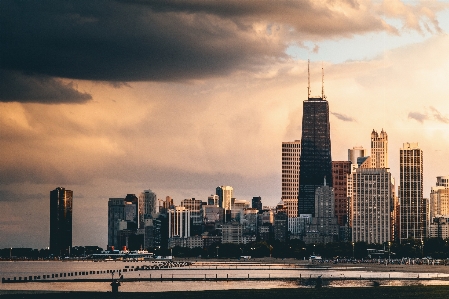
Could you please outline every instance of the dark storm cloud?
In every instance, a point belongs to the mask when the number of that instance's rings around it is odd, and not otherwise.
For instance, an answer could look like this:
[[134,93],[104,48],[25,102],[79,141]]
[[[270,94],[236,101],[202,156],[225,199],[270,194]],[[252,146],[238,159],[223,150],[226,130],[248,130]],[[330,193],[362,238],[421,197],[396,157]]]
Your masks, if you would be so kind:
[[[1,0],[0,7],[1,68],[6,71],[14,71],[50,77],[117,82],[146,81],[179,81],[229,75],[235,71],[245,70],[254,72],[288,57],[284,50],[291,44],[311,40],[315,41],[331,38],[382,31],[397,32],[384,21],[378,7],[373,4],[358,5],[357,1],[331,1],[327,2],[305,1],[205,1],[201,0],[183,1],[120,1],[92,0],[61,1]],[[81,94],[67,85],[64,94],[73,91],[70,98],[58,100],[64,102],[77,102],[89,99],[87,95]],[[16,89],[9,92],[14,95],[16,101],[37,101],[26,94],[21,98]],[[59,96],[57,90],[55,95],[47,95],[48,99]],[[56,83],[44,80],[55,88]]]
[[351,117],[347,116],[343,114],[332,112],[330,113],[339,119],[343,121],[350,122],[356,122],[354,121],[356,120]]
[[282,56],[283,44],[270,45],[262,40],[248,40],[244,30],[237,30],[237,25],[229,20],[220,20],[212,15],[191,14],[172,12],[154,12],[150,6],[108,1],[1,1],[1,24],[0,37],[2,41],[1,60],[3,69],[16,70],[57,77],[80,79],[112,81],[140,81],[144,80],[169,81],[197,78],[226,73],[241,65],[255,65],[263,59]]
[[51,104],[52,103],[81,103],[93,99],[88,93],[82,93],[77,91],[72,83],[64,84],[53,78],[43,75],[39,76],[27,75],[17,71],[8,71],[0,70],[0,102],[15,102],[13,101]]

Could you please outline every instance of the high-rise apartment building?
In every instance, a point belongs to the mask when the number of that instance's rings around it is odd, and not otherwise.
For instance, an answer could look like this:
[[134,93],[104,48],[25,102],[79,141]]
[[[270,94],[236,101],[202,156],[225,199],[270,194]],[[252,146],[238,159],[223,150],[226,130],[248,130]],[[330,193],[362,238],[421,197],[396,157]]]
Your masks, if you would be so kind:
[[302,127],[300,169],[300,182],[298,205],[298,215],[303,214],[315,214],[315,190],[322,185],[323,179],[326,178],[329,186],[333,187],[332,176],[332,169],[331,146],[330,133],[329,110],[329,104],[322,92],[322,97],[311,98],[310,93],[307,100],[303,102],[303,112]]
[[73,199],[73,191],[60,187],[59,187],[54,190],[50,191],[50,252],[57,256],[61,256],[70,254],[70,249],[72,246],[72,221]]
[[195,226],[201,226],[203,221],[203,217],[202,202],[201,200],[193,198],[189,199],[185,199],[181,201],[181,207],[184,207],[190,211],[190,216],[192,221],[192,225]]
[[216,195],[220,196],[219,197],[219,206],[223,208],[225,210],[231,210],[232,206],[232,202],[231,201],[233,197],[233,188],[230,186],[220,186],[216,188]]
[[371,163],[371,168],[388,168],[388,136],[386,132],[382,129],[381,133],[379,134],[373,129],[371,136],[371,157],[370,155]]
[[168,211],[168,226],[169,228],[168,237],[171,238],[175,237],[184,238],[190,237],[190,211],[184,207],[176,207]]
[[296,140],[292,142],[282,142],[282,200],[290,199],[294,200],[298,200],[299,191],[300,169],[301,144],[300,140]]
[[147,218],[156,218],[158,211],[157,212],[158,202],[157,197],[155,193],[149,189],[150,190],[144,190],[139,196],[139,228],[144,228],[145,224],[143,223],[145,223],[144,219]]
[[434,218],[442,217],[449,218],[449,176],[438,176],[437,179],[436,186],[432,187],[430,195],[429,203],[428,220],[427,218],[428,225],[431,224],[440,223],[434,221]]
[[347,194],[348,176],[351,172],[351,161],[332,161],[332,176],[333,186],[335,201],[335,215],[338,220],[338,224],[341,226],[345,225],[348,221],[348,211],[349,205]]
[[393,200],[391,192],[392,190],[392,180],[391,175],[386,168],[358,168],[351,174],[352,186],[352,195],[350,207],[351,211],[352,239],[353,242],[361,242],[381,244],[385,242],[391,241],[391,204]]
[[422,240],[426,238],[427,228],[426,206],[426,202],[423,196],[423,151],[419,148],[418,143],[404,143],[402,149],[400,149],[400,183],[399,190],[400,212],[400,242],[404,241],[409,238]]

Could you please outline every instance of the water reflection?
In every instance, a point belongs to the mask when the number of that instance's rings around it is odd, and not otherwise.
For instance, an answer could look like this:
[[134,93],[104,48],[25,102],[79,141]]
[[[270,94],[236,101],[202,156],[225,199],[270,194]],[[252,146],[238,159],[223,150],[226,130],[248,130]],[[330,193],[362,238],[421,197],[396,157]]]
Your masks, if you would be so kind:
[[[324,286],[331,287],[372,286],[374,281],[378,278],[380,286],[393,285],[449,285],[449,274],[425,272],[392,271],[387,266],[384,271],[371,271],[364,267],[347,267],[343,266],[333,267],[324,267],[309,265],[287,264],[239,263],[210,263],[198,262],[186,267],[135,271],[135,269],[155,264],[149,261],[139,262],[125,262],[121,261],[111,262],[85,262],[37,261],[32,262],[0,262],[0,277],[6,278],[51,275],[60,274],[52,280],[79,278],[80,279],[111,279],[113,271],[124,276],[125,280],[120,286],[120,292],[148,292],[247,289],[289,288],[306,287],[312,286],[308,282],[321,275],[324,280]],[[56,282],[1,283],[0,290],[80,291],[96,291],[103,292],[110,291],[110,282]],[[142,281],[151,278],[194,278],[198,279],[207,278],[241,278],[243,281],[191,281],[187,282],[177,281]],[[89,274],[73,277],[61,277],[61,273],[73,273],[82,272]],[[287,280],[249,281],[244,279],[248,277],[255,279],[279,279],[284,278]],[[131,282],[126,280],[131,278],[143,280]]]

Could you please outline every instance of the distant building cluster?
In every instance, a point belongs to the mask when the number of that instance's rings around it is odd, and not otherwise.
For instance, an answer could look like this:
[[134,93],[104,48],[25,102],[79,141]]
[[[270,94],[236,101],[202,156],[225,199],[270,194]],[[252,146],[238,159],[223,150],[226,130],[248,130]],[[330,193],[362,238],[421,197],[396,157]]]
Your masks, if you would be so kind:
[[287,210],[281,203],[276,207],[262,207],[261,197],[253,197],[251,201],[235,199],[232,186],[220,186],[204,201],[195,198],[183,199],[179,206],[175,206],[171,197],[167,196],[164,200],[158,199],[155,193],[147,189],[137,196],[129,193],[125,198],[110,198],[108,204],[108,247],[116,249],[152,249],[156,248],[167,249],[178,246],[193,248],[198,247],[203,248],[215,243],[225,243],[246,244],[260,240],[265,241],[278,240],[285,243],[289,235]]
[[[423,152],[417,143],[404,143],[400,151],[400,176],[398,185],[391,174],[388,162],[388,133],[382,129],[380,133],[372,130],[370,156],[362,146],[349,148],[347,161],[332,161],[329,114],[329,105],[322,89],[322,97],[310,97],[310,85],[309,96],[303,103],[302,138],[291,142],[282,142],[282,198],[275,208],[263,206],[261,196],[256,196],[250,201],[234,198],[234,189],[230,186],[217,186],[214,193],[203,200],[192,198],[183,199],[179,206],[175,206],[172,198],[159,199],[152,190],[144,190],[139,194],[128,194],[122,198],[110,198],[108,202],[108,247],[118,249],[169,249],[177,246],[193,248],[198,247],[207,247],[215,243],[227,243],[246,244],[257,241],[272,241],[285,242],[291,239],[299,239],[308,244],[335,242],[339,241],[384,244],[388,242],[405,242],[420,240],[430,237],[449,238],[449,176],[437,177],[436,187],[432,187],[430,197],[423,198]],[[50,252],[61,255],[67,254],[71,247],[73,192],[61,187],[50,192]]]

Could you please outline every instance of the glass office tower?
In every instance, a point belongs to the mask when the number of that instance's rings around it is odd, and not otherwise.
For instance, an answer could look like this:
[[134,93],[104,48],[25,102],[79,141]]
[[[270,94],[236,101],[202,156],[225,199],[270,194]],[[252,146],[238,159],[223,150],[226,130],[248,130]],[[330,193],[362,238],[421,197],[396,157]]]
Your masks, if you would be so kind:
[[325,177],[329,187],[333,187],[332,176],[332,169],[331,146],[330,133],[329,110],[328,102],[323,95],[322,97],[314,98],[309,97],[303,104],[302,134],[301,143],[300,174],[300,182],[298,204],[298,215],[303,214],[310,214],[315,215],[315,189],[323,185],[323,180]]

